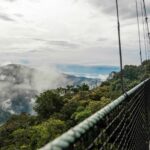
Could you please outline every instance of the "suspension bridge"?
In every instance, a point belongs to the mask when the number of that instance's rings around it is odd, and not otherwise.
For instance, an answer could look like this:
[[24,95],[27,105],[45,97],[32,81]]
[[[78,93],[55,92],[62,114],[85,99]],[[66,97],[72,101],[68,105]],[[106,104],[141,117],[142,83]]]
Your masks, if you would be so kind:
[[[68,131],[53,141],[49,143],[39,150],[149,150],[150,134],[150,79],[147,79],[129,91],[127,93],[125,86],[123,74],[122,52],[121,41],[120,21],[119,16],[119,5],[118,0],[115,0],[116,2],[117,17],[118,33],[119,51],[120,63],[120,76],[122,88],[122,96],[112,102],[79,124],[72,128]],[[145,0],[140,1],[141,10],[141,14],[143,26],[143,39],[145,47],[145,60],[149,60],[148,44],[150,44],[150,37],[148,19],[146,7]],[[138,0],[135,0],[135,5],[137,17],[138,32],[139,42],[139,55],[141,64],[143,60],[142,52],[141,39],[141,35],[139,17],[139,9]]]

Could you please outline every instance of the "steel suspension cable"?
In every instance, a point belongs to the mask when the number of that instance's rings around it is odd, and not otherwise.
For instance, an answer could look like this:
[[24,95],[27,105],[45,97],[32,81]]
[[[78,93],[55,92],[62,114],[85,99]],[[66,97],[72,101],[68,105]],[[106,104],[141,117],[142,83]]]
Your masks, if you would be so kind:
[[[150,45],[149,38],[147,38],[147,48],[148,46],[147,51],[147,60],[149,60],[150,58]],[[147,37],[148,37],[148,36],[147,35]]]
[[[145,20],[147,28],[148,33],[149,45],[150,43],[150,38],[149,25],[148,20],[146,7],[145,2],[145,0],[143,0],[143,6],[144,10]],[[148,54],[148,58],[149,60],[149,56]]]
[[120,65],[120,72],[121,84],[122,92],[125,93],[124,84],[124,82],[123,75],[124,77],[123,68],[122,53],[121,40],[120,25],[119,11],[118,0],[116,0],[116,4],[117,18],[118,32],[118,37],[119,51]]
[[137,18],[138,32],[139,42],[139,46],[140,54],[139,52],[140,56],[140,61],[142,65],[142,54],[141,41],[141,35],[140,30],[139,17],[138,7],[138,3],[137,0],[135,0],[136,6],[136,12]]
[[144,44],[145,50],[145,58],[147,61],[147,47],[146,42],[145,29],[145,23],[144,18],[143,5],[142,0],[140,4],[141,6],[141,11],[142,17],[143,31]]

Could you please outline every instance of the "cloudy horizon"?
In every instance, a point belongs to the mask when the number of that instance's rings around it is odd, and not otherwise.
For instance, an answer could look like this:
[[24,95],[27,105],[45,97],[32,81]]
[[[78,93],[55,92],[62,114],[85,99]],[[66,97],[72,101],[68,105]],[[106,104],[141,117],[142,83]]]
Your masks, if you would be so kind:
[[[119,66],[118,46],[117,27],[116,18],[115,1],[105,0],[81,0],[83,1],[75,0],[0,0],[0,39],[0,65],[8,62],[17,63],[34,66],[42,65],[61,64],[93,65],[108,65]],[[119,0],[119,6],[121,21],[121,34],[124,64],[140,64],[139,54],[137,25],[135,5],[135,1]],[[140,18],[140,23],[142,39],[142,47],[143,59],[145,59],[145,55],[143,42],[142,23],[142,18]],[[146,1],[148,15],[150,12],[150,2]],[[141,0],[138,0],[139,4]],[[140,14],[140,5],[139,8]]]

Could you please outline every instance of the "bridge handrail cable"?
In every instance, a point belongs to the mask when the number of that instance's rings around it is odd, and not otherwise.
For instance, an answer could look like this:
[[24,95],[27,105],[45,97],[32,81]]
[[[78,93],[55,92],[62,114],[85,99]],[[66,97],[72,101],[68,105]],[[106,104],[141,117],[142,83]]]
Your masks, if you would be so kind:
[[[78,144],[78,140],[80,144],[81,140],[82,142],[82,137],[86,136],[86,133],[90,131],[92,128],[97,131],[100,129],[95,129],[93,128],[97,128],[97,125],[100,125],[105,124],[107,121],[104,123],[104,117],[106,121],[107,119],[107,115],[108,115],[116,109],[118,109],[119,105],[129,100],[128,99],[128,97],[131,97],[132,100],[129,101],[129,106],[131,101],[132,105],[132,107],[128,106],[132,109],[134,103],[135,103],[137,98],[137,104],[135,104],[135,111],[133,108],[131,115],[127,114],[128,118],[133,119],[135,119],[132,117],[138,117],[132,122],[134,123],[138,121],[141,122],[137,115],[139,115],[141,116],[142,113],[141,112],[144,112],[144,108],[143,108],[145,104],[143,101],[143,96],[141,96],[141,92],[143,94],[144,93],[142,87],[144,87],[147,82],[149,82],[149,79],[147,79],[129,91],[125,94],[124,94],[117,99],[112,102],[94,114],[93,115],[74,127],[75,128],[72,128],[62,135],[39,150],[66,150],[77,149],[79,148],[75,148]],[[125,121],[128,121],[123,117],[127,117],[122,113],[128,113],[129,109],[128,111],[126,111],[121,108],[122,111],[124,111],[117,114],[116,115],[116,119],[120,118],[119,114],[123,116],[122,118],[124,122],[125,123],[121,124],[122,123],[120,119],[120,124],[118,124],[117,128],[122,128],[125,130],[123,131],[121,130],[120,132],[124,132],[124,135],[121,137],[124,138],[125,134],[127,134]],[[88,145],[89,144],[88,142],[87,147],[85,148],[86,147],[82,148],[80,146],[81,149],[91,149],[89,148],[93,146]],[[103,136],[99,134],[101,133],[93,133],[95,137],[98,136]],[[139,111],[136,112],[136,109],[140,109],[141,113],[141,114],[135,114]],[[101,132],[107,134],[108,130],[110,129],[106,129]],[[127,138],[124,142],[129,145],[129,142]],[[104,149],[104,147],[105,146],[101,145],[101,149]],[[145,136],[144,131],[141,131],[143,135],[144,136]],[[110,145],[111,149],[113,150],[113,145]],[[109,138],[107,142],[114,136],[112,135],[113,136]],[[135,124],[132,124],[132,126],[135,126]],[[113,123],[109,124],[112,126]],[[87,142],[90,140],[88,139],[87,139]],[[134,97],[132,96],[134,93]],[[137,94],[137,95],[135,94],[136,92]],[[130,132],[127,133],[130,134]],[[106,140],[108,138],[107,136]],[[112,144],[114,142],[113,140]],[[113,131],[116,132],[118,131]],[[85,142],[86,144],[86,141],[84,141]]]

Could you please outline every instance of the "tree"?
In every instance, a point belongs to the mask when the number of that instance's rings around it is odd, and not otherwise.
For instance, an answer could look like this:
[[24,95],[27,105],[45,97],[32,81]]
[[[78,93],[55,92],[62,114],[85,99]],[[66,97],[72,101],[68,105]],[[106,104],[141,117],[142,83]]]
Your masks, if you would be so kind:
[[63,98],[58,94],[53,91],[49,90],[41,94],[39,95],[41,96],[37,96],[36,103],[35,110],[38,114],[39,117],[43,119],[46,119],[50,117],[53,113],[58,112],[59,112],[63,105]]
[[[20,129],[20,128],[15,131],[11,134],[13,141],[9,141],[11,142],[7,145],[11,145],[14,149],[25,150],[35,150],[42,147],[43,146],[47,143],[61,134],[66,130],[66,127],[64,122],[60,120],[51,118],[46,121],[38,125],[30,127],[31,128],[24,129]],[[8,148],[6,145],[6,149]]]
[[88,85],[84,83],[85,84],[79,85],[76,87],[81,91],[89,91],[89,86]]
[[[35,116],[31,116],[27,114],[23,113],[19,115],[13,115],[5,124],[0,127],[0,143],[1,147],[7,147],[5,148],[3,149],[6,150],[4,149],[11,150],[16,148],[12,148],[11,144],[15,141],[12,137],[12,133],[19,129],[21,130],[28,129],[31,125],[35,125],[38,124],[38,123]],[[10,148],[8,148],[9,144],[10,146]]]

